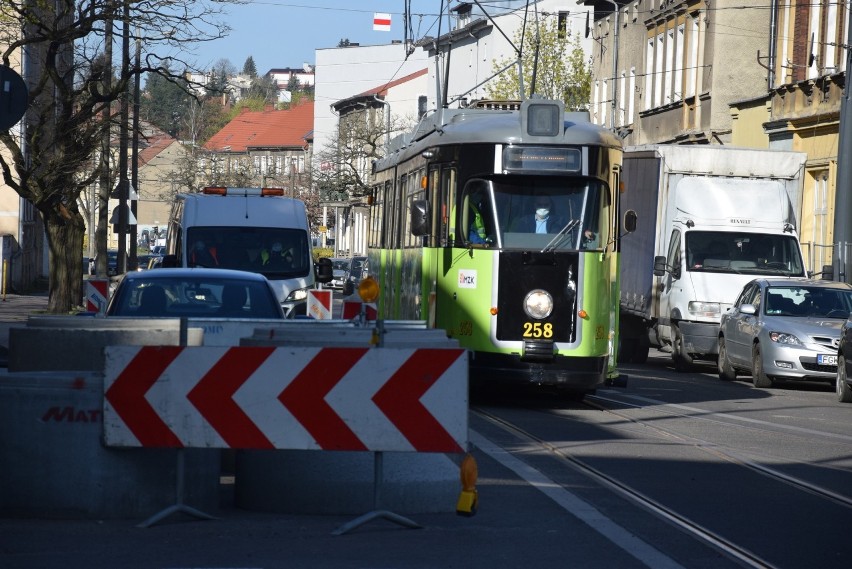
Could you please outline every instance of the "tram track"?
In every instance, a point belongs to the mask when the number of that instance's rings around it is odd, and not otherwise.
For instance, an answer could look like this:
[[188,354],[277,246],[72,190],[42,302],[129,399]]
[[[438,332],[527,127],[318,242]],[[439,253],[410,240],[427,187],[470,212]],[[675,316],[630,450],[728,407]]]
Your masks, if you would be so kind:
[[[631,404],[621,400],[614,400],[596,395],[585,398],[583,404],[594,409],[607,412],[616,416],[623,420],[651,429],[662,435],[693,447],[740,466],[751,470],[771,479],[787,484],[793,487],[832,501],[845,507],[852,508],[852,497],[846,496],[796,477],[784,473],[756,462],[730,449],[712,442],[678,433],[647,421],[641,421],[627,415],[595,401],[603,401],[640,408],[639,405]],[[677,412],[670,409],[656,410],[671,416],[709,422],[719,422],[718,420],[699,417],[683,412]],[[826,435],[833,435],[830,433],[819,433]],[[726,426],[731,424],[725,420]],[[752,424],[748,428],[755,428]]]
[[[739,544],[696,522],[681,513],[633,487],[593,466],[562,448],[558,447],[517,424],[483,408],[474,406],[471,410],[478,416],[523,441],[546,452],[579,473],[643,509],[651,513],[731,559],[748,567],[770,568],[776,566]],[[750,470],[760,475],[785,484],[795,489],[833,502],[847,508],[852,508],[852,498],[840,494],[757,463],[717,444],[681,434],[634,418],[604,405],[605,398],[588,396],[584,402],[585,407],[612,414],[620,420],[649,429],[666,438],[710,454],[719,459]],[[571,419],[563,416],[563,420]],[[615,402],[624,405],[622,401]]]

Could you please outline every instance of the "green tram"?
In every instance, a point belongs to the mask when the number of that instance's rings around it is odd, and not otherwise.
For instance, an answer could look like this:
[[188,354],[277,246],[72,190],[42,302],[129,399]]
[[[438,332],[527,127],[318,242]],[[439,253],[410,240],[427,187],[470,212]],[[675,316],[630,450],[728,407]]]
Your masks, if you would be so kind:
[[613,353],[618,310],[619,183],[622,155],[622,142],[613,132],[590,123],[587,112],[566,113],[560,101],[528,99],[506,111],[483,108],[444,109],[424,119],[415,130],[392,141],[387,157],[374,163],[368,243],[368,267],[381,289],[377,307],[380,318],[427,320],[429,326],[441,328],[471,351],[470,377],[475,386],[494,381],[554,386],[580,398],[616,375]]

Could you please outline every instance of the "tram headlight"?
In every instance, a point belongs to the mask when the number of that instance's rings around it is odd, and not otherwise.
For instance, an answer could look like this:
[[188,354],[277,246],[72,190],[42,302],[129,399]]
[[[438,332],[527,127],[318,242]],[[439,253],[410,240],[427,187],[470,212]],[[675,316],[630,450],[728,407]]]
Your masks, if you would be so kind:
[[530,318],[537,319],[543,319],[548,317],[551,313],[553,309],[553,298],[547,291],[540,289],[534,289],[528,293],[524,299],[523,307],[525,312]]

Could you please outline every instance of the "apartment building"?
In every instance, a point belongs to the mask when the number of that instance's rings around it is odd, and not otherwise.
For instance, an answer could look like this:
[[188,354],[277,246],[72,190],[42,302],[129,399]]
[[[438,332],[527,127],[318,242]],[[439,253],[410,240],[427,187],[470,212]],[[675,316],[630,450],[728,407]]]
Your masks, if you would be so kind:
[[729,108],[731,102],[765,94],[767,71],[757,55],[769,53],[771,13],[767,8],[737,0],[716,0],[711,3],[704,0],[587,0],[582,3],[595,9],[590,34],[594,41],[593,60],[592,117],[595,122],[617,129],[628,145],[656,143],[729,144],[732,139],[732,118]]
[[306,192],[311,158],[314,102],[307,102],[288,110],[275,110],[270,107],[262,111],[244,110],[207,141],[204,146],[207,155],[202,166],[207,179],[220,180],[227,184],[238,180],[239,186],[284,187],[296,198]]
[[802,198],[797,205],[799,228],[809,270],[818,271],[832,260],[834,212],[837,179],[840,109],[845,79],[848,7],[834,0],[769,0],[759,3],[730,0],[580,0],[594,9],[592,35],[594,39],[592,120],[618,130],[627,145],[654,143],[717,144],[802,151],[809,155]]

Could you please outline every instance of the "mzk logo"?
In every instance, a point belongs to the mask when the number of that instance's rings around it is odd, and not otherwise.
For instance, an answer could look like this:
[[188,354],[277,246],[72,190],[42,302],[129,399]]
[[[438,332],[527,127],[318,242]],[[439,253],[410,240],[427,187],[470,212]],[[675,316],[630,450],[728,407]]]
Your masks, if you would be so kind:
[[477,272],[474,270],[459,270],[458,280],[458,284],[459,288],[470,288],[474,289],[477,288]]

